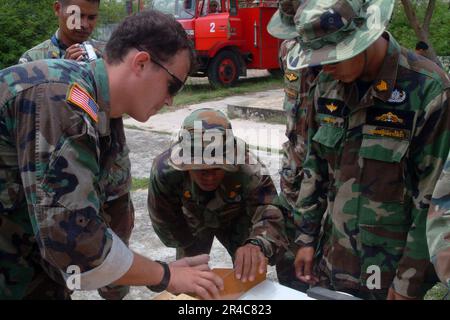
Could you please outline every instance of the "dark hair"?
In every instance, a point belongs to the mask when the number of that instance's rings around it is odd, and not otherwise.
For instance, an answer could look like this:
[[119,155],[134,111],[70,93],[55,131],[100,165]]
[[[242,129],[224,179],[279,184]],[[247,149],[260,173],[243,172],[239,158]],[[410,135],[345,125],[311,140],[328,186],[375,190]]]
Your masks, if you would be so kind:
[[418,41],[420,42],[417,42],[415,49],[418,50],[428,50],[429,48],[429,46],[427,45],[428,44],[422,41]]
[[[57,0],[63,7],[67,6],[70,2],[72,0]],[[102,0],[84,0],[89,2],[98,3],[100,6],[100,1]]]
[[195,58],[191,43],[185,31],[179,22],[171,15],[154,10],[147,10],[128,17],[124,19],[112,34],[106,46],[105,51],[106,59],[108,63],[115,64],[122,62],[124,57],[126,56],[130,49],[137,48],[141,48],[149,52],[162,62],[166,62],[181,50],[188,50],[191,60],[191,71],[194,67]]

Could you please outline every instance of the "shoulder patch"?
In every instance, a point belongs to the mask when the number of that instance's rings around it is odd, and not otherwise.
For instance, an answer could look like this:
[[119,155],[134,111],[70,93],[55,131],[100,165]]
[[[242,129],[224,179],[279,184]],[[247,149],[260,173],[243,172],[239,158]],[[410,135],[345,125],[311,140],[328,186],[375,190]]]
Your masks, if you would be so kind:
[[82,109],[96,122],[98,122],[98,106],[94,99],[92,98],[86,90],[76,83],[75,83],[70,86],[69,91],[67,95],[66,101]]

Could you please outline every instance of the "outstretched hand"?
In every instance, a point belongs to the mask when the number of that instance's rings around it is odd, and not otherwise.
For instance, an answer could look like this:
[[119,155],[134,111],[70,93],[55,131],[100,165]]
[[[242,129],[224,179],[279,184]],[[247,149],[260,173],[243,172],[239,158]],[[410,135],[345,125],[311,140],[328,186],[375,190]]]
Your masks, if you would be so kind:
[[235,255],[235,276],[243,282],[255,280],[257,271],[261,274],[266,273],[267,269],[267,259],[262,252],[260,247],[249,243],[245,245],[238,248]]
[[203,299],[220,299],[220,293],[224,288],[223,280],[217,275],[211,271],[208,265],[209,256],[205,254],[192,257],[186,257],[169,264],[171,275],[170,281],[167,290],[174,293],[193,293],[199,296]]

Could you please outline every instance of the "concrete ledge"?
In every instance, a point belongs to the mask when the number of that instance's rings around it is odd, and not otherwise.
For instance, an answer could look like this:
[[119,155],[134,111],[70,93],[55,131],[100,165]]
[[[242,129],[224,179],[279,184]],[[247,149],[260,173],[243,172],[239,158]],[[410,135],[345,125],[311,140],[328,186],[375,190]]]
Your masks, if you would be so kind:
[[234,103],[227,104],[227,111],[228,115],[231,119],[236,118],[260,121],[272,122],[285,124],[285,113],[283,109],[283,96],[276,96],[272,97],[263,99],[252,99]]

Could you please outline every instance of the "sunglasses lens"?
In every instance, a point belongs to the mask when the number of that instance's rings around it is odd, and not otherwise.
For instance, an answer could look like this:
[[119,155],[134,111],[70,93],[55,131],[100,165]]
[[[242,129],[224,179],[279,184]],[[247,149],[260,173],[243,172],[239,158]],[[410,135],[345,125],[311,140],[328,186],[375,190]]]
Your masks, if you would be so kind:
[[177,95],[183,89],[184,85],[181,81],[180,83],[174,81],[172,82],[170,82],[169,85],[168,90],[170,95],[173,96]]

